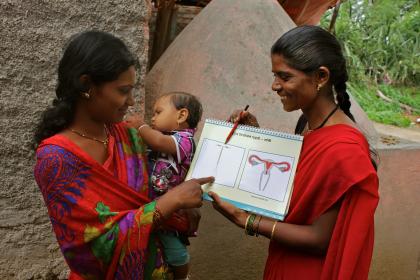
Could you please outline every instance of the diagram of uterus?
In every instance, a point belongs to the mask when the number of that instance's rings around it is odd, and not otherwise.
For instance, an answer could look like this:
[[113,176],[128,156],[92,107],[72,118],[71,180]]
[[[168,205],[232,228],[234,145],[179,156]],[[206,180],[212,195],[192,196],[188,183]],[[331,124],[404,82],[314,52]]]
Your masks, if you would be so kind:
[[259,190],[264,192],[270,180],[270,178],[273,167],[277,168],[280,172],[286,172],[290,170],[290,163],[284,161],[280,162],[276,162],[270,159],[261,159],[259,156],[255,155],[250,155],[248,159],[248,161],[251,165],[252,166],[256,166],[262,164],[263,164],[264,167],[262,173],[260,174],[259,185]]

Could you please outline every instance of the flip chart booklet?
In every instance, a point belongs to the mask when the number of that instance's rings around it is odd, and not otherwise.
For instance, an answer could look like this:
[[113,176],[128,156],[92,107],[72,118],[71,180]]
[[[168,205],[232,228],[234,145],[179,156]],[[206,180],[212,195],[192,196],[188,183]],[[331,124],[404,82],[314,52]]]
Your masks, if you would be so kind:
[[242,125],[238,126],[228,144],[224,144],[226,138],[234,124],[218,120],[206,119],[191,166],[187,175],[187,179],[211,176],[215,176],[215,183],[203,185],[204,199],[212,201],[207,192],[212,191],[216,193],[223,199],[244,210],[281,220],[283,220],[287,213],[293,186],[293,182],[303,140],[302,136]]

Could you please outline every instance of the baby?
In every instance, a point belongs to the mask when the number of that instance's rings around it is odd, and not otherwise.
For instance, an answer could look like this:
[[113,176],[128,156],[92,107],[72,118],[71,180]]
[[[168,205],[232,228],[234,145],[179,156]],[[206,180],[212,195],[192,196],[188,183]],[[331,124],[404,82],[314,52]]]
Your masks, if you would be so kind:
[[[195,144],[193,138],[195,132],[202,115],[202,106],[198,99],[193,95],[181,92],[173,92],[162,95],[157,101],[154,106],[154,111],[150,126],[137,119],[132,118],[127,120],[130,125],[138,127],[138,133],[151,150],[149,154],[149,166],[150,182],[151,186],[150,191],[150,197],[154,199],[163,194],[169,189],[178,185],[184,181],[195,151]],[[165,260],[173,269],[175,279],[187,279],[189,271],[189,255],[186,245],[185,238],[178,236],[177,232],[165,231],[160,231],[159,235],[164,251]]]

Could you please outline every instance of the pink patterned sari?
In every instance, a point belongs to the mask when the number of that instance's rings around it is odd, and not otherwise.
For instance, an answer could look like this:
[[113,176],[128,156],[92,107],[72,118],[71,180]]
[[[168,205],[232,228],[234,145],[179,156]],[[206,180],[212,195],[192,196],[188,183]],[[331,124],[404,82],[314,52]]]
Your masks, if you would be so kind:
[[69,279],[169,279],[168,267],[163,261],[159,241],[153,231],[153,214],[156,202],[149,199],[148,180],[144,146],[139,139],[135,129],[131,129],[120,123],[110,127],[110,135],[108,149],[108,158],[102,166],[66,137],[57,134],[43,141],[39,146],[36,154],[37,158],[34,174],[48,209],[49,216],[61,250],[71,271]]

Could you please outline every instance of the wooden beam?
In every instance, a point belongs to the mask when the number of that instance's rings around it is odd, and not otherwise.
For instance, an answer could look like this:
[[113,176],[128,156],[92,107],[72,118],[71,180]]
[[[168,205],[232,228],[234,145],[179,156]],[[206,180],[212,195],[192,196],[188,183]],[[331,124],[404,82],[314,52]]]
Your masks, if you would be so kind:
[[175,6],[175,0],[157,0],[156,3],[158,10],[156,20],[156,27],[155,31],[151,57],[150,64],[150,69],[163,53],[169,45],[171,41],[171,24]]

